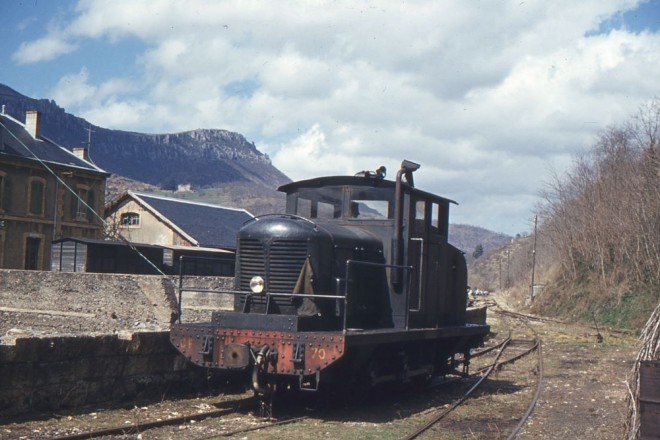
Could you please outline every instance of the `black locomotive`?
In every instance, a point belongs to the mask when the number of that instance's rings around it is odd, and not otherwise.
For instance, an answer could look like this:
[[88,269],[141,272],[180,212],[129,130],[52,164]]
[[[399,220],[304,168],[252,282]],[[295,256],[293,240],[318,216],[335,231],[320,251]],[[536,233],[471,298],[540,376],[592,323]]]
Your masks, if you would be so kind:
[[180,352],[195,364],[209,368],[231,370],[251,368],[253,388],[258,392],[284,388],[316,390],[323,384],[375,384],[381,381],[422,379],[455,371],[458,353],[468,360],[471,348],[479,346],[489,331],[488,325],[466,323],[467,270],[463,253],[447,242],[450,200],[414,188],[413,173],[420,165],[404,160],[394,182],[385,179],[385,168],[352,176],[323,177],[291,183],[278,188],[287,196],[286,214],[257,217],[242,228],[237,239],[234,311],[214,311],[210,323],[183,323],[180,318],[171,328],[171,341]]

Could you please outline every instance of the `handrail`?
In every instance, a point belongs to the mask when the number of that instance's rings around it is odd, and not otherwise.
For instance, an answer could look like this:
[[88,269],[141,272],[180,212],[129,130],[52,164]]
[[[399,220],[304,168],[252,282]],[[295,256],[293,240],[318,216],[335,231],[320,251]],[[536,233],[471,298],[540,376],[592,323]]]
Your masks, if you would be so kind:
[[205,261],[225,262],[229,262],[232,260],[228,258],[220,258],[197,256],[183,255],[179,255],[179,278],[178,293],[177,316],[177,322],[181,323],[182,309],[183,292],[186,291],[209,292],[213,292],[213,290],[205,289],[185,289],[183,285],[184,271],[184,260]]
[[[244,291],[232,289],[210,289],[190,287],[186,288],[183,283],[184,275],[182,271],[183,264],[180,264],[179,276],[178,309],[178,314],[177,321],[181,324],[183,293],[186,292],[219,293],[237,295],[242,294],[262,296],[267,299],[271,297],[307,298],[318,299],[332,299],[344,301],[343,331],[346,332],[347,326],[347,322],[349,295],[349,282],[344,283],[344,295],[318,294],[311,294],[284,292],[267,292],[264,294],[257,294],[250,291]],[[346,260],[346,280],[349,280],[353,267],[360,266],[378,267],[386,269],[399,269],[404,271],[406,283],[405,295],[406,300],[405,309],[405,328],[408,329],[409,312],[408,307],[410,284],[412,266],[403,266],[357,260]],[[183,260],[185,256],[181,256],[179,260]]]

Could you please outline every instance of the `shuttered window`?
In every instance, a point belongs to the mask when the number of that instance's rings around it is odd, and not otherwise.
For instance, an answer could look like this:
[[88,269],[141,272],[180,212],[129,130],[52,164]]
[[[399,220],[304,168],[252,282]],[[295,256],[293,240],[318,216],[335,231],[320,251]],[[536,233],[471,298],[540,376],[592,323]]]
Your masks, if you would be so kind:
[[77,206],[76,213],[76,218],[82,220],[88,219],[87,218],[88,209],[83,202],[87,202],[88,196],[88,190],[85,188],[79,188],[77,192],[76,205]]
[[11,208],[11,195],[12,197],[11,188],[11,182],[6,175],[0,175],[0,209],[4,212],[9,212]]
[[89,190],[87,196],[87,219],[89,222],[93,222],[96,220],[95,209],[95,195],[93,190]]
[[83,221],[94,222],[96,218],[95,211],[95,207],[96,201],[94,191],[86,186],[79,185],[75,195],[73,195],[71,205],[71,214],[73,218],[79,221]]
[[40,215],[40,216],[44,214],[44,205],[45,187],[45,183],[41,180],[37,180],[35,179],[30,181],[29,206],[29,213],[35,215]]
[[140,216],[138,213],[132,212],[125,212],[127,213],[122,213],[120,219],[120,225],[123,226],[139,226],[140,222]]

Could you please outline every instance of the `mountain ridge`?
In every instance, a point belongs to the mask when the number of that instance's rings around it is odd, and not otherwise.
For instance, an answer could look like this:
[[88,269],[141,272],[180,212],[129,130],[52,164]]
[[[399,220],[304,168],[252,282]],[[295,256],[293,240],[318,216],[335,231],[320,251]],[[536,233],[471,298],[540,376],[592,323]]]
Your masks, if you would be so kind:
[[[24,121],[27,110],[38,110],[41,114],[41,133],[67,149],[86,145],[90,156],[96,165],[112,174],[107,183],[106,204],[126,190],[146,191],[158,194],[246,209],[256,215],[284,212],[285,196],[275,189],[292,180],[272,165],[269,157],[261,152],[241,134],[222,129],[195,129],[177,133],[149,134],[111,129],[95,126],[82,118],[68,113],[53,100],[29,98],[0,83],[0,104],[5,105],[5,112],[20,121]],[[450,225],[450,242],[463,251],[469,263],[476,245],[481,244],[486,252],[511,239],[507,236],[469,225]],[[86,142],[92,129],[91,148]],[[176,191],[183,186],[192,190]]]
[[[262,153],[241,134],[221,129],[199,129],[167,134],[149,134],[109,129],[93,125],[84,119],[68,113],[53,100],[29,98],[5,85],[0,83],[0,104],[5,105],[5,112],[18,120],[24,121],[26,110],[38,110],[41,114],[41,134],[69,149],[80,146],[87,146],[91,158],[98,166],[111,173],[161,187],[175,187],[179,184],[191,184],[198,187],[217,186],[231,182],[252,183],[272,189],[289,182],[289,178],[273,166],[268,156]],[[92,131],[91,146],[87,141],[89,134],[88,130]]]

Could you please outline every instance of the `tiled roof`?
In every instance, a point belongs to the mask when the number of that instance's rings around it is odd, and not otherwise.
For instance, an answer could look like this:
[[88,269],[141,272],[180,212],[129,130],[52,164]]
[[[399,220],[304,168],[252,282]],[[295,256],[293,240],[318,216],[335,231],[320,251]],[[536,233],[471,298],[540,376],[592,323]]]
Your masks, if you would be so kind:
[[107,174],[106,172],[93,164],[78,157],[65,148],[46,138],[40,136],[36,139],[31,136],[25,128],[25,125],[6,114],[0,113],[0,155],[10,155],[30,160],[41,161],[52,164],[58,164],[83,169],[88,171]]
[[229,208],[210,204],[189,201],[141,193],[129,192],[132,196],[146,204],[198,242],[198,246],[235,249],[237,233],[245,222],[253,218],[252,214],[242,209]]

